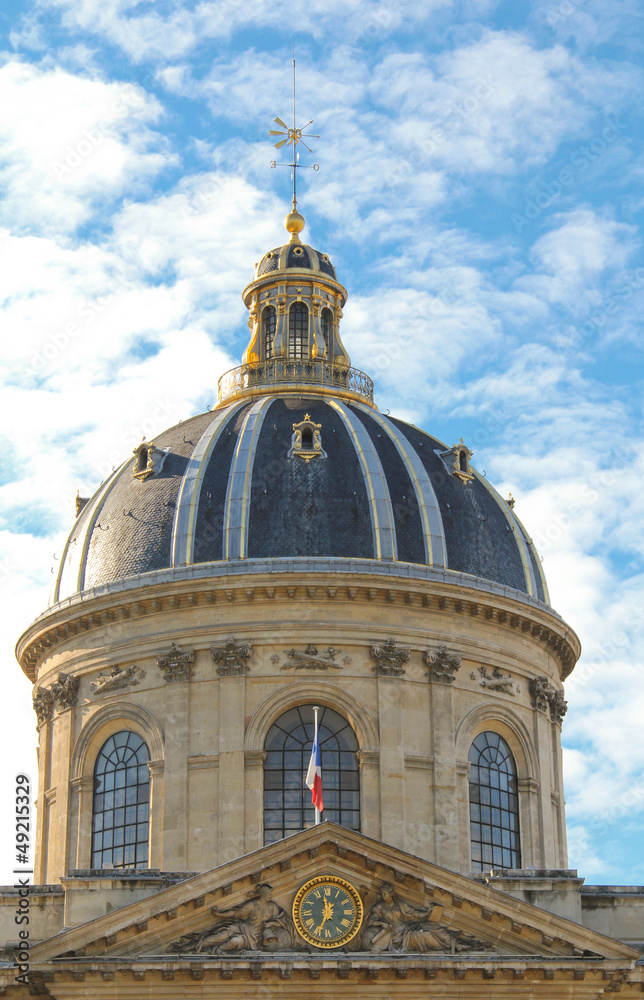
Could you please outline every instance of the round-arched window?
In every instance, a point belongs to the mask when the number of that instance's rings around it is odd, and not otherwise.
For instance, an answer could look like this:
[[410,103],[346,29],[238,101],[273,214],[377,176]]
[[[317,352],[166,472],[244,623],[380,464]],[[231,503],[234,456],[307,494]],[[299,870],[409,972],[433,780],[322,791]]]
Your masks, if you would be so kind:
[[150,759],[148,747],[139,735],[131,731],[121,731],[109,737],[99,752],[94,770],[92,868],[148,868],[149,774],[147,763]]
[[510,747],[500,735],[490,730],[478,735],[473,742],[468,757],[470,764],[469,786],[472,865],[473,870],[485,870],[491,868],[506,868],[515,869],[521,867],[519,821],[519,810],[516,765]]
[[290,306],[289,315],[288,356],[291,359],[304,359],[308,358],[308,321],[309,313],[306,304],[299,302],[295,302]]
[[[264,842],[269,844],[315,824],[315,813],[311,799],[311,791],[305,784],[314,735],[314,716],[313,705],[303,705],[285,712],[271,727],[265,741],[266,760],[264,766]],[[359,831],[360,821],[358,744],[354,731],[346,719],[329,707],[322,707],[318,714],[318,732],[320,745],[324,809],[322,819],[331,821]]]
[[276,329],[276,309],[272,306],[267,306],[263,311],[264,353],[264,357],[267,361],[273,358],[273,346]]

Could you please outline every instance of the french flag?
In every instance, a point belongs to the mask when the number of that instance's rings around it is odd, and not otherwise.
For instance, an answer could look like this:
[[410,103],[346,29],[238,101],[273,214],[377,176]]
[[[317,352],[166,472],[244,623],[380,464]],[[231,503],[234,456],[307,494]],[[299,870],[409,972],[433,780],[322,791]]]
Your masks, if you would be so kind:
[[317,715],[316,711],[315,724],[315,733],[311,756],[305,781],[306,786],[312,791],[312,805],[321,813],[323,809],[322,774],[321,767],[321,756],[318,738]]

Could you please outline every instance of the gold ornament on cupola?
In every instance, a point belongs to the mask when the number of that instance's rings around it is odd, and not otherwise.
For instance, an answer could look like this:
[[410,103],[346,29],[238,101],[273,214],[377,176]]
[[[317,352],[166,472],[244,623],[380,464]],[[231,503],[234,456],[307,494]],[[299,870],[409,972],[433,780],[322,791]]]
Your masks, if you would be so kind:
[[273,123],[281,128],[270,130],[276,149],[290,148],[293,154],[290,162],[271,161],[271,167],[289,166],[292,174],[292,208],[283,222],[289,237],[288,242],[267,252],[255,267],[253,279],[241,294],[249,313],[250,338],[239,367],[226,373],[219,381],[218,406],[237,398],[267,391],[288,392],[301,388],[358,399],[373,406],[373,383],[367,375],[351,367],[349,355],[341,340],[339,329],[342,312],[348,296],[347,291],[337,279],[335,269],[328,255],[303,242],[300,237],[307,223],[297,207],[297,171],[304,168],[319,170],[318,163],[307,164],[300,162],[300,146],[313,153],[307,141],[320,137],[307,131],[313,120],[302,126],[297,125],[295,105],[295,61],[293,57],[293,123],[290,127],[278,116]]

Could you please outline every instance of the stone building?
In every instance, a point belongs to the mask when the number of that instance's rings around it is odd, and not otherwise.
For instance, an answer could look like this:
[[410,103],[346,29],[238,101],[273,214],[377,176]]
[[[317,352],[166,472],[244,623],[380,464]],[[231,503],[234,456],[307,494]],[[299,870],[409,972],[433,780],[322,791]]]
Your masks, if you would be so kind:
[[[587,887],[567,863],[560,735],[566,705],[562,686],[581,652],[577,636],[551,607],[539,556],[514,510],[471,465],[472,452],[462,440],[451,447],[376,407],[370,377],[352,368],[339,328],[347,293],[327,255],[301,242],[304,220],[295,209],[285,219],[290,241],[264,255],[244,293],[251,336],[241,366],[221,377],[217,406],[140,445],[80,508],[61,561],[52,605],[21,635],[17,659],[33,685],[39,735],[37,852],[29,905],[29,992],[57,998],[278,997],[353,995],[363,997],[596,997],[605,992],[643,992],[644,890],[634,887]],[[20,940],[14,918],[20,890],[6,888],[0,896],[4,953],[0,996],[26,993],[10,963]],[[325,820],[317,826],[304,776],[310,758],[315,707],[319,708]]]

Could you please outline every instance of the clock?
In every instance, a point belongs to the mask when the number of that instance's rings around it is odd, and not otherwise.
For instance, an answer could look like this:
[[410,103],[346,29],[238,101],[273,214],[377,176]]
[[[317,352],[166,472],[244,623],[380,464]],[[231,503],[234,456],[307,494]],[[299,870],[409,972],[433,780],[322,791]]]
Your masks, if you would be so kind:
[[363,905],[359,893],[348,881],[334,875],[322,875],[308,881],[298,890],[293,903],[293,920],[299,935],[309,944],[322,948],[338,948],[348,943],[359,931],[363,918]]

